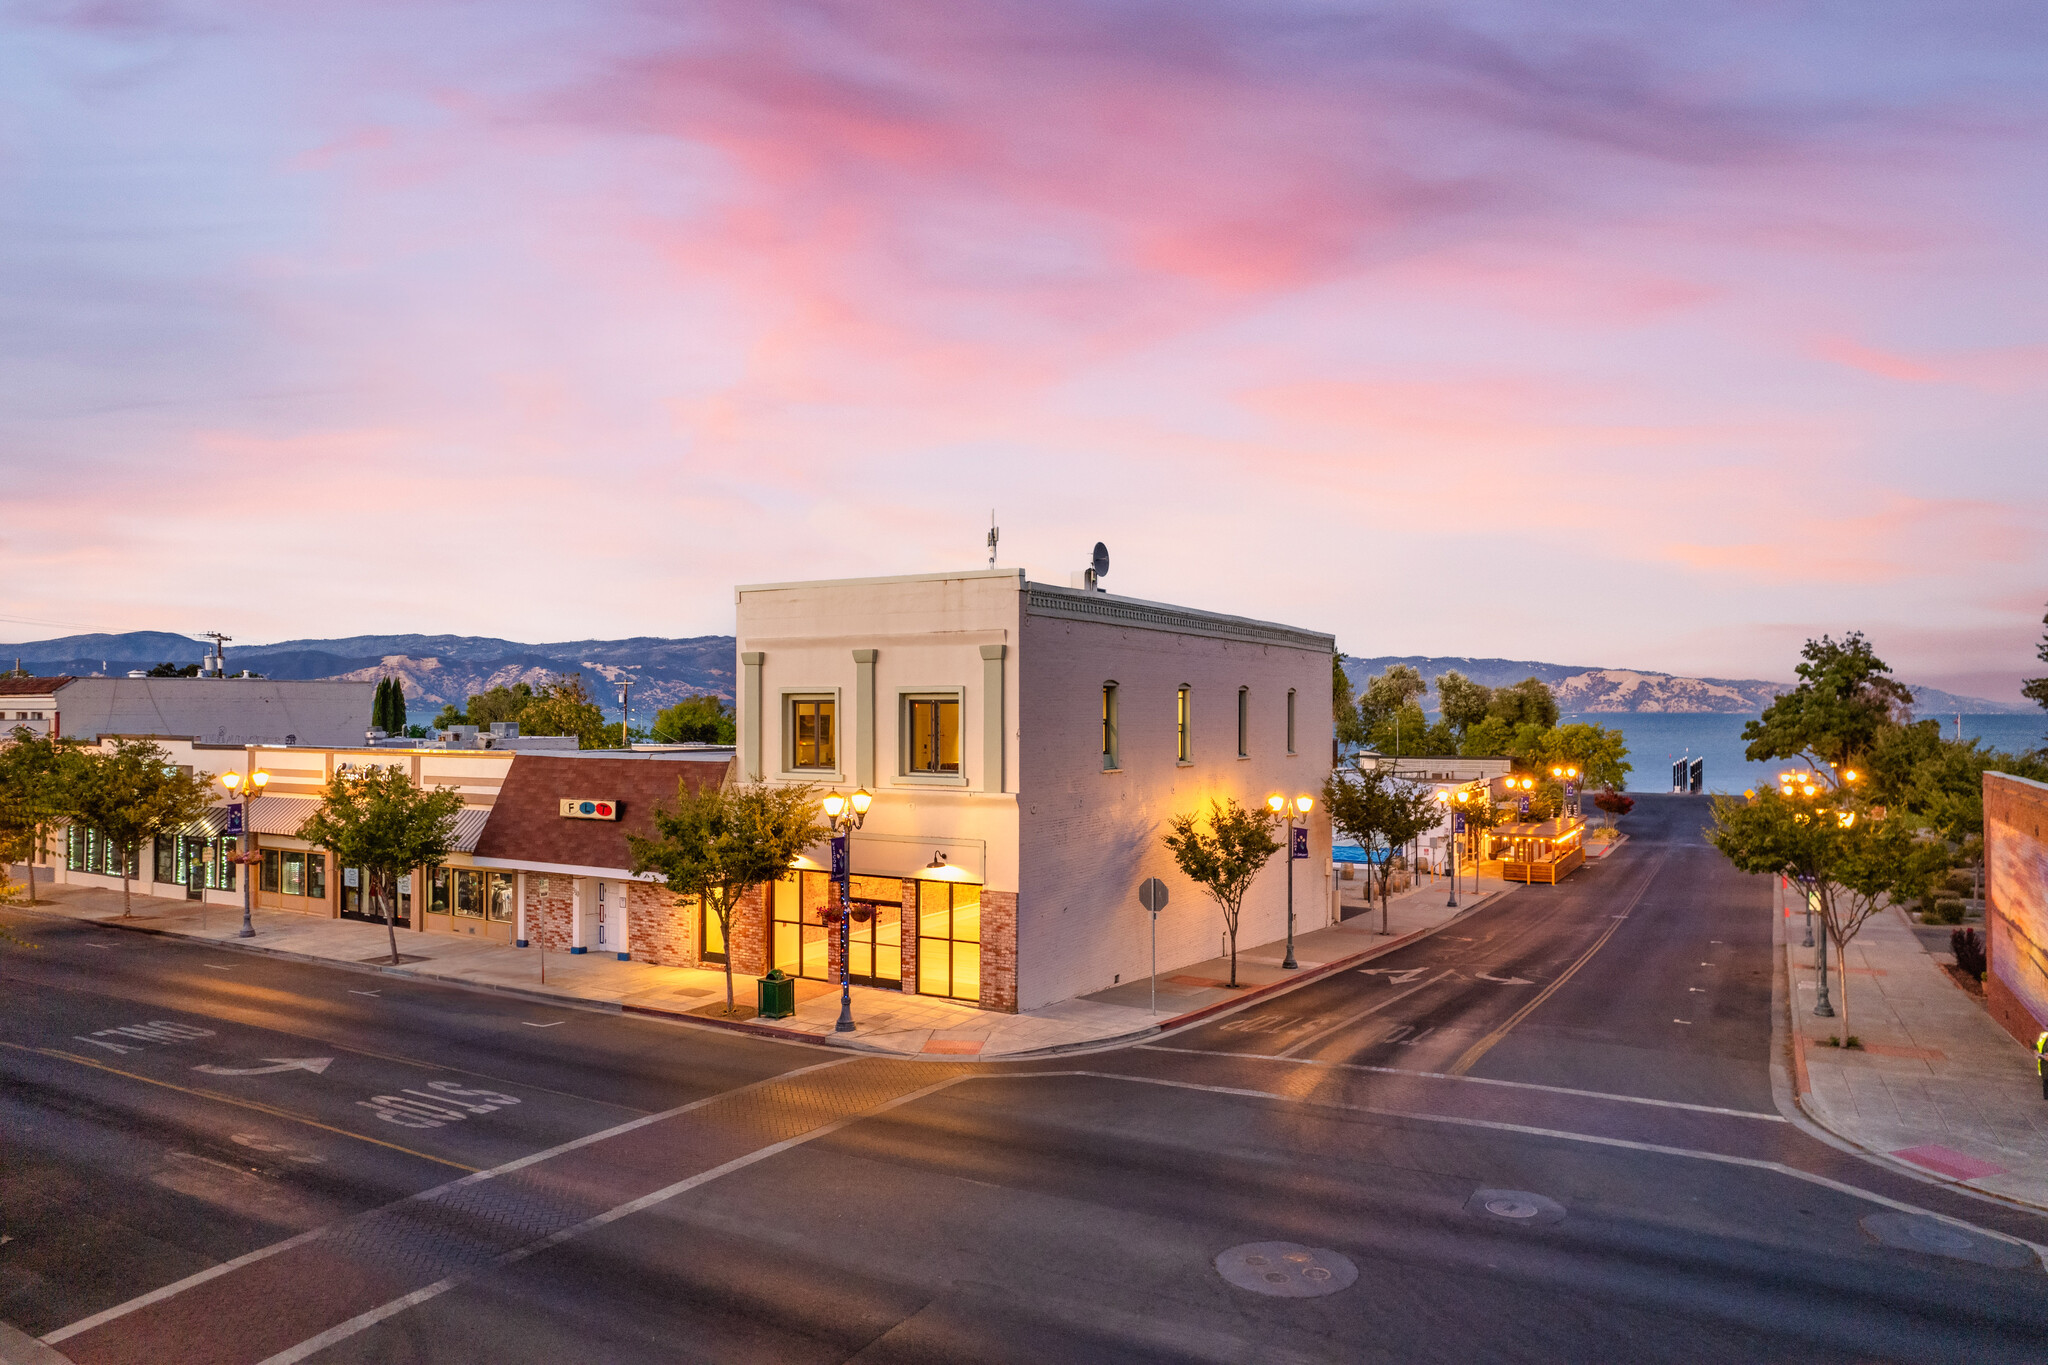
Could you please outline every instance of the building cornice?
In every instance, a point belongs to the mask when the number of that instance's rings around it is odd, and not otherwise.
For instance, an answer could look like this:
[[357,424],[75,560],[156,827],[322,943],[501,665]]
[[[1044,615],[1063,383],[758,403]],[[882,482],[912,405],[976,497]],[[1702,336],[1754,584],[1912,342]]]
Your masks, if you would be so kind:
[[1101,593],[1028,582],[1024,585],[1026,615],[1200,636],[1327,653],[1335,652],[1335,636],[1295,627]]

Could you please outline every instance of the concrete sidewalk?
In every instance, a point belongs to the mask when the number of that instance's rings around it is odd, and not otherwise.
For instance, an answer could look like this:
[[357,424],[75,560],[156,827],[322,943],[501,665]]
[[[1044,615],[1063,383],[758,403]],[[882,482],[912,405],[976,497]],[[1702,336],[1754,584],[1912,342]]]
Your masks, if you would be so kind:
[[[1446,887],[1441,881],[1426,884],[1390,901],[1389,934],[1378,934],[1378,913],[1296,935],[1297,971],[1282,970],[1284,942],[1240,950],[1237,989],[1227,988],[1228,962],[1220,957],[1160,975],[1157,1014],[1153,1013],[1146,978],[1043,1008],[1009,1016],[942,999],[863,987],[852,989],[855,1031],[838,1034],[839,987],[809,980],[797,982],[797,1014],[783,1020],[747,1022],[756,994],[754,977],[738,975],[733,984],[741,1020],[724,1020],[725,977],[722,972],[525,949],[436,933],[398,932],[401,964],[389,965],[388,931],[381,925],[276,911],[254,913],[255,938],[239,939],[240,913],[184,900],[133,896],[134,915],[123,920],[120,892],[73,886],[39,886],[43,904],[18,915],[45,914],[210,943],[216,946],[512,993],[548,1002],[667,1016],[786,1038],[906,1056],[955,1055],[992,1059],[1097,1046],[1139,1038],[1399,947],[1504,892],[1499,882],[1488,883],[1478,896],[1463,890],[1458,911],[1445,907]],[[33,939],[32,921],[18,931]]]
[[1825,1044],[1843,1031],[1840,979],[1831,962],[1829,989],[1836,1018],[1815,1017],[1814,949],[1803,948],[1804,918],[1795,907],[1779,917],[1787,974],[1794,1087],[1801,1110],[1818,1125],[1852,1145],[1926,1175],[2048,1210],[2048,1110],[2030,1053],[1990,1019],[1980,999],[1966,992],[1922,946],[1902,910],[1890,907],[1869,919],[1849,950],[1848,1030],[1864,1044],[1853,1051]]

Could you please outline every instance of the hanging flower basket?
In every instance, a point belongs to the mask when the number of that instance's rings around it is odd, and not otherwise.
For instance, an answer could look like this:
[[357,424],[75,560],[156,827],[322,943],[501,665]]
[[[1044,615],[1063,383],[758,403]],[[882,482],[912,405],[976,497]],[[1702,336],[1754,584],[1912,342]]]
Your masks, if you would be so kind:
[[852,912],[852,918],[855,923],[865,923],[873,918],[874,912],[871,907],[861,905],[854,908]]

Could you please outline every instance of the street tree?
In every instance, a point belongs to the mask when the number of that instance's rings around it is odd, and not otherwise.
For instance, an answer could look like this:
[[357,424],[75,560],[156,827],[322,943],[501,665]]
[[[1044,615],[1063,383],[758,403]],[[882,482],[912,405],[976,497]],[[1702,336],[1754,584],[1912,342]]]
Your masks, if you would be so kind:
[[398,877],[444,861],[453,848],[457,815],[464,806],[459,792],[445,787],[425,791],[413,785],[407,769],[394,765],[377,765],[358,772],[336,774],[327,784],[318,807],[300,826],[297,836],[332,852],[338,868],[359,867],[372,886],[364,888],[382,904],[393,966],[400,962],[394,918]]
[[1245,807],[1232,796],[1209,802],[1206,831],[1201,826],[1201,817],[1186,814],[1171,816],[1164,841],[1181,872],[1217,903],[1223,915],[1229,947],[1231,988],[1236,986],[1237,939],[1242,903],[1259,871],[1282,846],[1272,835],[1277,817],[1263,806]]
[[111,749],[83,749],[63,764],[62,809],[72,822],[98,832],[115,849],[121,871],[124,918],[132,913],[131,880],[141,844],[195,820],[211,802],[209,777],[171,763],[165,750],[150,740],[116,740]]
[[1807,762],[1831,789],[1838,783],[1836,774],[1865,766],[1883,728],[1910,722],[1912,693],[1895,679],[1860,631],[1850,631],[1840,643],[1828,636],[1806,641],[1797,670],[1800,680],[1791,691],[1778,695],[1756,721],[1749,722],[1742,732],[1748,760],[1754,764],[1787,759]]
[[1907,822],[1874,817],[1873,807],[1855,795],[1816,785],[1814,797],[1768,788],[1750,797],[1716,796],[1709,841],[1742,872],[1789,876],[1808,890],[1829,942],[1834,946],[1839,971],[1843,1046],[1855,1046],[1849,1025],[1849,986],[1846,950],[1870,916],[1888,900],[1920,888],[1946,855],[1936,843],[1917,839]]
[[67,769],[79,759],[77,747],[17,726],[0,749],[0,843],[5,845],[0,862],[23,861],[27,866],[27,904],[36,905],[35,861],[64,817]]
[[684,779],[673,806],[657,805],[652,814],[655,837],[628,835],[635,875],[659,877],[680,906],[701,906],[715,918],[725,945],[726,1013],[730,1018],[735,1008],[731,944],[733,910],[754,890],[782,877],[801,853],[831,833],[820,817],[814,788],[807,785],[773,786],[761,783],[723,788],[708,785],[693,793]]
[[1608,816],[1610,825],[1619,818],[1631,812],[1635,803],[1634,798],[1613,787],[1609,786],[1594,796],[1594,805]]
[[1365,851],[1369,894],[1376,892],[1382,908],[1382,933],[1388,932],[1389,886],[1395,853],[1439,823],[1444,815],[1429,785],[1398,777],[1390,771],[1354,767],[1335,772],[1324,782],[1323,799],[1334,828],[1359,845]]
[[1550,688],[1538,678],[1532,676],[1514,684],[1492,689],[1488,700],[1487,715],[1503,722],[1511,731],[1527,723],[1546,731],[1557,725],[1560,714],[1558,704]]
[[696,694],[686,696],[674,704],[658,711],[650,731],[651,738],[658,743],[732,744],[737,739],[733,708],[716,694]]

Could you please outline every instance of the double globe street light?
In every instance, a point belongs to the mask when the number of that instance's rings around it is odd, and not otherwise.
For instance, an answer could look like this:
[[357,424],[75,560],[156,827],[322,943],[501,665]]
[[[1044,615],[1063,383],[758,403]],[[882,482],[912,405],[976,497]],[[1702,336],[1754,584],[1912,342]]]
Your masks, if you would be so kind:
[[832,835],[832,876],[839,887],[839,917],[842,997],[840,1015],[834,1030],[842,1033],[855,1031],[850,998],[850,936],[851,914],[850,881],[850,834],[861,827],[874,797],[862,787],[849,796],[834,791],[824,796],[820,803]]
[[1305,819],[1314,806],[1313,797],[1303,794],[1291,800],[1276,792],[1267,798],[1268,808],[1277,816],[1286,816],[1288,831],[1287,852],[1287,933],[1286,952],[1282,967],[1286,970],[1297,970],[1294,948],[1294,909],[1292,864],[1295,859],[1295,835],[1297,815]]
[[[1439,788],[1435,797],[1445,808],[1451,822],[1449,895],[1446,904],[1447,908],[1456,908],[1459,873],[1458,851],[1460,828],[1463,818],[1463,811],[1450,811],[1453,804],[1461,806],[1468,802],[1471,793],[1461,787],[1454,795],[1450,790]],[[1512,777],[1509,782],[1511,788],[1514,784]]]
[[240,855],[237,860],[243,864],[244,919],[238,937],[245,938],[254,936],[252,917],[255,871],[254,854],[253,804],[270,779],[270,774],[260,769],[253,769],[246,774],[230,771],[219,775],[219,780],[231,795],[239,795],[242,799],[242,833],[239,841]]

